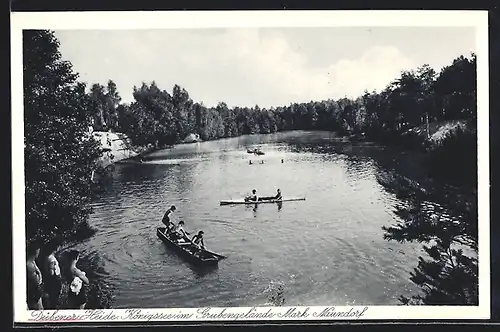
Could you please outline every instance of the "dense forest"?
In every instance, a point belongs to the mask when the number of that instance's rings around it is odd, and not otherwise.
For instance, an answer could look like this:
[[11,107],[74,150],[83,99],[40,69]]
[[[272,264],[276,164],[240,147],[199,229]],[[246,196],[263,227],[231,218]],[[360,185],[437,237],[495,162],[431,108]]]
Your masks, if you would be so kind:
[[355,99],[342,98],[337,100],[314,101],[267,109],[258,106],[229,108],[224,102],[214,107],[207,107],[190,99],[188,92],[175,84],[171,93],[161,89],[155,82],[134,87],[133,94],[135,101],[129,105],[120,103],[120,98],[115,84],[111,79],[106,87],[99,84],[92,85],[90,95],[98,112],[95,118],[96,128],[101,129],[105,126],[129,134],[137,144],[153,143],[161,147],[178,142],[189,133],[197,133],[205,140],[251,134],[263,134],[287,130],[329,130],[344,133],[364,133],[373,137],[394,134],[429,122],[451,120],[476,120],[476,57],[473,53],[470,59],[463,56],[456,59],[438,74],[426,64],[414,70],[402,72],[400,77],[393,81],[381,92],[368,92]]
[[[269,133],[290,130],[327,130],[350,136],[420,149],[427,152],[430,175],[436,180],[474,194],[467,201],[437,191],[431,195],[399,186],[394,190],[406,204],[396,211],[401,222],[385,228],[388,240],[434,242],[427,250],[432,260],[421,260],[412,279],[427,292],[426,296],[411,300],[420,303],[477,303],[477,262],[451,247],[457,243],[477,252],[477,203],[475,194],[477,186],[476,101],[476,55],[456,58],[438,73],[428,65],[404,72],[381,91],[367,92],[355,99],[346,98],[298,103],[267,109],[258,106],[229,108],[224,102],[210,108],[192,100],[186,90],[175,84],[171,93],[160,89],[155,82],[134,87],[132,104],[122,103],[116,84],[110,79],[105,86],[95,83],[88,92],[69,62],[63,61],[58,50],[59,44],[52,31],[25,30],[23,34],[25,123],[26,232],[28,242],[46,243],[55,239],[62,242],[74,237],[92,233],[87,221],[90,212],[91,186],[90,175],[101,153],[96,143],[89,139],[88,127],[93,126],[95,130],[113,130],[126,133],[135,145],[162,148],[179,142],[192,132],[206,140],[250,134]],[[444,219],[436,220],[422,212],[421,205],[427,200],[440,200],[451,207],[463,221],[459,226]],[[442,124],[458,121],[465,125],[436,142],[429,140],[431,129]],[[410,299],[401,299],[406,304]]]

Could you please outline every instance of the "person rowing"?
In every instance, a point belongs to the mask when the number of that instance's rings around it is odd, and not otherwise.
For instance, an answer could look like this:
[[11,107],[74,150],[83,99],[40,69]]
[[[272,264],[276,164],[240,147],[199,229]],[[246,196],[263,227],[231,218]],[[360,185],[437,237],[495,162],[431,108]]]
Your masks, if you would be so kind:
[[191,240],[192,243],[199,249],[205,249],[205,247],[203,237],[204,232],[201,229]]
[[191,234],[184,230],[184,221],[180,220],[178,224],[173,231],[173,235],[179,239],[184,239],[188,241],[190,241],[188,237],[188,235],[190,235]]
[[262,197],[261,200],[272,200],[281,201],[282,199],[282,195],[280,189],[277,189],[277,194],[274,196]]
[[277,193],[274,197],[274,200],[278,200],[280,201],[282,200],[282,196],[281,191],[280,189],[277,189]]
[[252,191],[252,195],[246,197],[245,200],[246,201],[258,201],[259,199],[256,193],[256,191],[254,188]]

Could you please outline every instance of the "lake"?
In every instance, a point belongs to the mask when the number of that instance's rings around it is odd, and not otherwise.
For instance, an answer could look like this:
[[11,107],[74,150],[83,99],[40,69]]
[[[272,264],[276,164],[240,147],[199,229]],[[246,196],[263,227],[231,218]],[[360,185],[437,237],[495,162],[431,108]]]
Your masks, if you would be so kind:
[[[77,247],[87,255],[97,255],[106,273],[103,277],[115,290],[114,308],[157,307],[246,306],[262,305],[267,302],[267,289],[274,283],[281,283],[284,288],[285,305],[399,305],[398,297],[419,292],[409,278],[422,252],[420,244],[384,241],[382,226],[392,226],[397,220],[393,210],[399,201],[382,183],[393,175],[401,175],[417,181],[423,177],[418,155],[371,143],[355,143],[336,137],[334,133],[295,131],[268,135],[253,135],[207,142],[180,145],[145,156],[144,163],[116,164],[110,181],[94,201],[90,224],[97,229],[97,234]],[[156,235],[156,227],[161,226],[162,215],[173,203],[177,208],[172,221],[185,220],[187,232],[204,231],[206,248],[227,256],[215,270],[199,271],[169,249]],[[278,187],[285,197],[306,197],[305,201],[264,204],[257,206],[219,206],[219,200],[240,199],[256,188],[258,194],[266,196],[275,194]],[[247,148],[259,148],[266,153],[263,157],[246,153]]]

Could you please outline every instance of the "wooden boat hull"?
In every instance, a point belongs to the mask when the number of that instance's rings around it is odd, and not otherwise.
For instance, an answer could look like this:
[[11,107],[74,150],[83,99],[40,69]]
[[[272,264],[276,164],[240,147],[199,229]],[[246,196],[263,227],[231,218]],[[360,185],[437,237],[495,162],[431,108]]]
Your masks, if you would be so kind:
[[304,201],[307,199],[305,198],[290,198],[292,199],[272,200],[253,201],[237,200],[226,200],[220,201],[220,205],[238,205],[242,204],[244,205],[265,204],[280,203],[285,202],[300,201]]
[[194,248],[195,246],[191,244],[179,245],[164,234],[165,227],[157,227],[157,236],[170,248],[192,264],[200,266],[210,266],[217,265],[219,261],[225,257],[202,249],[199,256],[194,254],[189,250]]

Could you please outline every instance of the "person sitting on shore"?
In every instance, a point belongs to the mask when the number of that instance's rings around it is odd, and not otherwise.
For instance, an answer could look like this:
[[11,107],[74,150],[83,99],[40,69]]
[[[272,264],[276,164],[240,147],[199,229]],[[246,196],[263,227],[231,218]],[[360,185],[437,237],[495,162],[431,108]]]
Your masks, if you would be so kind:
[[43,294],[43,281],[41,272],[36,263],[36,259],[37,259],[39,255],[40,251],[40,247],[33,243],[29,243],[27,246],[27,261],[26,265],[27,289],[27,302],[29,310],[43,310],[42,298]]
[[203,249],[205,248],[203,236],[204,233],[201,229],[191,240],[192,243],[199,249]]
[[44,300],[44,309],[57,309],[59,305],[59,300],[61,292],[62,287],[61,272],[59,263],[55,255],[59,245],[54,242],[49,242],[44,249],[46,255],[45,259],[43,263],[43,269],[44,289],[45,293]]
[[85,272],[79,269],[76,265],[79,259],[80,255],[79,251],[75,250],[68,251],[68,256],[70,263],[69,271],[68,275],[69,279],[68,281],[70,284],[68,295],[68,303],[70,308],[77,309],[84,309],[87,301],[86,294],[86,289],[89,282]]

